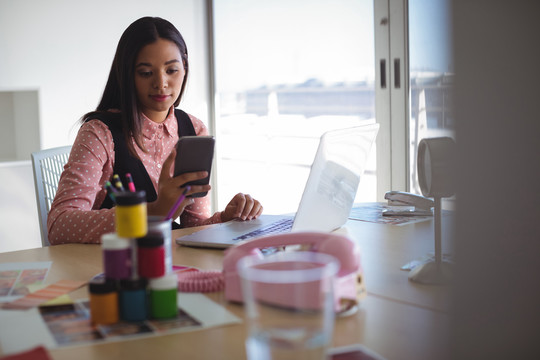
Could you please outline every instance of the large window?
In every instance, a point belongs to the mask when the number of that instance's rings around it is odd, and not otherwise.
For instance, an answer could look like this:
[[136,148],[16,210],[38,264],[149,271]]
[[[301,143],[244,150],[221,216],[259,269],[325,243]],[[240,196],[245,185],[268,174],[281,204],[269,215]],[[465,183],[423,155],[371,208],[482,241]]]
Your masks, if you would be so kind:
[[356,201],[381,201],[386,191],[395,190],[419,192],[416,170],[417,145],[423,137],[453,136],[453,116],[451,112],[453,68],[452,60],[449,0],[283,0],[269,2],[254,0],[213,0],[215,62],[217,158],[218,208],[222,208],[237,191],[247,192],[261,200],[269,214],[295,211],[303,189],[320,135],[326,130],[353,126],[369,120],[381,124],[376,147],[360,184]]
[[[296,211],[320,135],[327,130],[354,126],[375,120],[373,0],[276,0],[272,1],[238,0],[214,0],[213,5],[215,62],[216,112],[218,202],[217,207],[222,208],[236,192],[246,192],[261,200],[267,213],[284,213]],[[375,201],[377,197],[376,148],[359,186],[357,201]]]

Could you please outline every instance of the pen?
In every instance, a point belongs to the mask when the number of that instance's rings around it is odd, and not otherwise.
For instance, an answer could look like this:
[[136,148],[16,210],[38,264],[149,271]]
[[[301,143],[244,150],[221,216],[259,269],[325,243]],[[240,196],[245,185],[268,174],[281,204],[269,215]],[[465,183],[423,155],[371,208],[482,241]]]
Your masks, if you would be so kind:
[[128,187],[129,191],[134,192],[136,191],[132,176],[131,175],[130,173],[126,173],[126,177],[128,182]]
[[107,190],[108,194],[108,195],[113,202],[114,204],[115,202],[115,197],[114,193],[118,191],[115,189],[114,188],[110,182],[111,181],[106,181],[105,184],[105,189]]
[[123,185],[119,176],[120,175],[115,174],[113,177],[114,184],[119,191],[125,191]]
[[183,192],[179,197],[176,202],[170,210],[166,218],[164,219],[167,220],[172,219],[172,217],[180,205],[181,203],[185,198],[187,193],[190,189],[190,186],[186,186],[184,191]]

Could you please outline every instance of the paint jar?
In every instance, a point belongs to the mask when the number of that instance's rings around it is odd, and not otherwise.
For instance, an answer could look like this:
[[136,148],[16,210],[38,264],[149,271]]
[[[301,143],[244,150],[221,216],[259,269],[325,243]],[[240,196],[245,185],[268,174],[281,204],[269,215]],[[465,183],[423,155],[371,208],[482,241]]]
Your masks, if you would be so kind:
[[146,287],[148,282],[144,279],[125,279],[120,281],[120,289],[119,304],[120,318],[125,321],[143,321],[147,319],[147,294]]
[[147,219],[146,196],[145,191],[138,191],[136,192],[119,192],[115,194],[116,202],[116,232],[119,237],[128,238],[138,238],[146,235],[147,231]]
[[164,239],[161,234],[153,233],[137,239],[137,262],[138,276],[146,278],[154,278],[161,277],[166,274],[165,267],[165,258]]
[[89,290],[89,295],[91,318],[91,322],[94,324],[104,324],[104,325],[117,323],[119,319],[118,302],[118,294],[115,280],[100,279],[90,281],[88,286]]
[[162,319],[176,317],[178,313],[177,298],[177,275],[173,273],[162,277],[149,280],[150,314],[152,318],[158,319]]
[[132,275],[132,243],[130,239],[122,238],[115,233],[106,233],[101,238],[102,243],[103,263],[105,277],[109,279],[113,279],[117,280],[130,278]]
[[170,219],[167,220],[160,216],[148,216],[147,223],[148,221],[148,235],[156,234],[162,236],[164,240],[165,258],[165,273],[172,273],[172,220]]

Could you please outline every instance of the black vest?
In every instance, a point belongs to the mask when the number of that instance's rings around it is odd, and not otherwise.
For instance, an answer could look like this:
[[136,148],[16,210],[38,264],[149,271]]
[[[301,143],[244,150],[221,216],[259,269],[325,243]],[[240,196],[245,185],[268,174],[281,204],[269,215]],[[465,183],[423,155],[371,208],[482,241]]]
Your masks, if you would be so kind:
[[[107,112],[101,114],[93,115],[91,119],[98,119],[107,125],[112,134],[114,145],[115,157],[113,170],[113,174],[118,174],[121,178],[124,184],[127,184],[126,173],[131,173],[134,184],[137,190],[145,190],[147,202],[153,202],[158,198],[152,182],[141,160],[132,156],[128,149],[122,129],[122,124],[120,120],[120,113]],[[192,122],[187,113],[179,109],[175,109],[175,114],[178,124],[178,133],[179,137],[196,135]],[[115,205],[107,195],[100,208],[111,208]]]

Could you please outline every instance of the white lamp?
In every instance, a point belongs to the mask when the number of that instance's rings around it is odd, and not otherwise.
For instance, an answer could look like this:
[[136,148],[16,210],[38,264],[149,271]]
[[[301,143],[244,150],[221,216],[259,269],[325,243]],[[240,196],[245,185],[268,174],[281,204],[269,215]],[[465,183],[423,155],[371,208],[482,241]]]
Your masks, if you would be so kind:
[[409,275],[409,280],[420,283],[427,284],[447,284],[452,278],[452,264],[442,260],[441,231],[441,198],[446,197],[451,197],[454,193],[453,179],[455,148],[455,143],[453,139],[448,137],[441,137],[439,138],[430,138],[421,140],[418,147],[418,178],[421,191],[424,197],[434,197],[434,222],[435,244],[435,259],[427,262],[412,269]]

